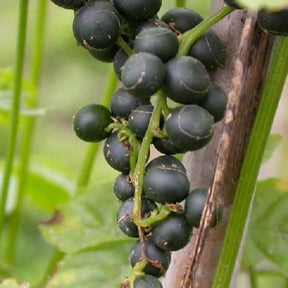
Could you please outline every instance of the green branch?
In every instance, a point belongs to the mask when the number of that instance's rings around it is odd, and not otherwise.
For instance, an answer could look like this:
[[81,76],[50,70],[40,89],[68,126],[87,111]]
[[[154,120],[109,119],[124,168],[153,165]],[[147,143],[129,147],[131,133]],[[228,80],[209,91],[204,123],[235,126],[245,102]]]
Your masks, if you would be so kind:
[[5,163],[0,197],[0,237],[3,230],[5,219],[5,207],[6,205],[9,187],[12,171],[13,162],[15,157],[15,151],[17,138],[20,110],[20,104],[22,85],[22,81],[23,65],[25,53],[26,35],[27,21],[28,11],[28,0],[21,0],[19,10],[18,34],[17,41],[17,49],[16,62],[14,83],[13,92],[13,98],[11,115],[10,130],[8,146]]
[[215,12],[215,13],[200,23],[194,28],[188,31],[181,35],[179,40],[180,44],[177,56],[183,56],[187,55],[191,47],[196,40],[205,32],[215,24],[232,12],[235,10],[231,7],[225,6],[224,7]]
[[288,70],[288,59],[287,55],[288,47],[288,37],[279,37],[274,50],[274,54],[271,62],[264,89],[256,118],[254,123],[247,150],[244,160],[238,183],[234,201],[227,229],[219,262],[214,279],[212,288],[223,287],[229,287],[238,255],[240,244],[241,243],[246,222],[254,195],[254,190],[265,147],[281,95]]

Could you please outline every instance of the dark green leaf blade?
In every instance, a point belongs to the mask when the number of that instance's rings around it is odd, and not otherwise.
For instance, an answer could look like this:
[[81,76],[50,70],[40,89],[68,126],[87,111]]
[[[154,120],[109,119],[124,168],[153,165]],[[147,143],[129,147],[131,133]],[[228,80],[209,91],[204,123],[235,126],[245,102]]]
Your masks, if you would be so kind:
[[121,232],[116,223],[116,212],[119,206],[113,195],[111,183],[99,185],[92,190],[94,191],[89,191],[77,197],[62,207],[57,213],[55,218],[40,227],[44,238],[51,244],[58,247],[62,252],[70,253],[94,246],[104,242],[127,239],[127,237],[123,234]]
[[111,241],[105,245],[101,245],[97,248],[67,256],[60,264],[57,272],[54,276],[48,283],[47,288],[101,288],[108,288],[117,287],[121,281],[124,274],[128,272],[128,254],[132,244],[121,241]]

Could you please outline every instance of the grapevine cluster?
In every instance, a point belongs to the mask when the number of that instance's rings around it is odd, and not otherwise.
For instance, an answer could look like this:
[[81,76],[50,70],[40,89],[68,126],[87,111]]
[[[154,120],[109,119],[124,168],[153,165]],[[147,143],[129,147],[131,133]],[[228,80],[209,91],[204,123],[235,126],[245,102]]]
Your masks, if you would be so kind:
[[[158,280],[166,271],[170,263],[171,252],[181,249],[189,242],[192,229],[199,226],[208,191],[207,187],[200,187],[191,191],[185,167],[174,155],[200,149],[207,145],[213,136],[214,125],[223,118],[227,102],[227,97],[223,89],[211,81],[210,74],[224,64],[225,54],[225,46],[213,31],[206,31],[190,48],[187,55],[179,55],[179,36],[198,25],[203,19],[199,14],[186,8],[175,8],[168,11],[159,19],[157,14],[162,4],[162,0],[51,0],[56,4],[65,8],[74,10],[73,32],[78,45],[82,46],[96,59],[106,62],[113,62],[115,72],[122,85],[111,96],[110,109],[100,104],[90,104],[83,107],[75,114],[73,122],[74,131],[79,138],[88,142],[98,142],[104,140],[104,156],[110,166],[121,173],[114,182],[114,194],[121,203],[117,215],[117,223],[122,232],[130,237],[138,238],[131,249],[129,259],[134,272],[119,285],[123,288],[161,288],[163,284]],[[162,155],[149,162],[149,151],[152,144]],[[221,217],[221,205],[214,210],[212,228],[218,223]],[[234,2],[227,4],[239,9]],[[185,205],[179,205],[183,200]]]

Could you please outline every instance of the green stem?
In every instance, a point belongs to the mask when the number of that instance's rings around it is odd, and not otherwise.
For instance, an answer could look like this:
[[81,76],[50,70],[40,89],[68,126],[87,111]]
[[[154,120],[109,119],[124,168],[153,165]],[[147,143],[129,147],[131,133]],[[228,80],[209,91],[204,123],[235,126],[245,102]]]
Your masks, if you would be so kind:
[[160,91],[159,91],[155,105],[149,123],[149,127],[146,132],[141,145],[137,162],[132,180],[135,186],[134,203],[134,207],[133,211],[134,219],[141,219],[141,199],[143,184],[144,173],[146,161],[149,153],[151,143],[154,135],[153,131],[159,127],[160,116],[162,111],[162,108],[166,100],[164,94]]
[[176,2],[175,6],[178,7],[185,7],[186,3],[186,0],[176,0]]
[[180,45],[177,56],[184,56],[188,54],[189,50],[193,44],[201,35],[215,24],[232,12],[235,10],[231,7],[225,6],[224,7],[215,12],[215,13],[203,21],[194,28],[186,32],[182,35],[180,37]]
[[288,70],[288,59],[287,55],[288,45],[288,37],[279,37],[276,45],[260,103],[257,115],[254,123],[247,150],[244,160],[237,186],[234,202],[224,240],[223,247],[213,283],[213,288],[222,287],[229,287],[239,251],[239,249],[250,208],[252,202],[254,197],[254,190],[264,151],[271,127],[277,108]]
[[[82,190],[80,189],[88,185],[92,172],[94,161],[95,163],[95,158],[100,146],[99,143],[91,143],[93,144],[89,144],[80,169],[80,173],[79,173],[75,188],[75,194],[77,194]],[[115,75],[113,67],[111,65],[108,75],[108,79],[106,85],[106,86],[103,97],[102,96],[101,104],[105,106],[105,107],[109,107],[111,97],[117,86],[118,80],[116,76]]]
[[40,280],[33,288],[40,288],[45,287],[46,282],[48,281],[50,276],[52,275],[56,268],[59,262],[63,259],[65,255],[64,253],[59,251],[58,249],[54,248],[54,250],[52,253],[51,259],[42,278]]
[[129,56],[133,54],[133,49],[131,49],[131,47],[126,43],[122,37],[119,37],[118,41],[116,43],[120,48],[124,50],[127,55]]
[[28,0],[20,0],[19,15],[18,29],[17,48],[16,63],[15,72],[15,76],[13,92],[13,100],[12,105],[11,116],[9,142],[4,169],[0,198],[0,237],[3,230],[5,219],[5,208],[7,200],[8,193],[13,163],[15,155],[16,142],[17,138],[20,108],[20,103],[22,84],[23,62],[24,62],[26,38],[27,19],[28,13]]
[[249,267],[248,274],[249,272],[250,284],[250,288],[256,288],[258,287],[257,282],[257,275],[254,268],[253,267]]
[[[28,117],[25,121],[22,140],[22,144],[20,152],[20,157],[17,192],[15,199],[15,208],[11,216],[11,226],[8,233],[8,240],[7,242],[8,246],[6,250],[6,261],[12,264],[15,252],[15,247],[17,240],[18,231],[20,226],[22,204],[25,190],[29,164],[32,141],[34,133],[35,121],[35,117]],[[47,1],[43,0],[39,0],[36,12],[35,31],[34,44],[32,45],[31,76],[31,81],[33,90],[29,98],[29,105],[32,109],[38,107],[39,93],[39,82],[42,63],[43,41]]]

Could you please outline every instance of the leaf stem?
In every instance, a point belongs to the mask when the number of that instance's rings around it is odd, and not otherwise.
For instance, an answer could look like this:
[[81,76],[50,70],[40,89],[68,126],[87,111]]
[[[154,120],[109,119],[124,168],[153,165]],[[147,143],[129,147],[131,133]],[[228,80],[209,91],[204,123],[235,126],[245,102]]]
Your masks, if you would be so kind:
[[215,24],[232,12],[235,10],[231,7],[225,6],[224,7],[220,9],[197,25],[196,27],[186,32],[180,36],[179,40],[180,44],[177,56],[184,56],[188,54],[189,50],[193,44],[201,35]]
[[15,156],[15,151],[17,138],[19,118],[20,108],[20,104],[22,84],[22,78],[24,58],[25,54],[26,34],[27,23],[28,9],[28,0],[22,0],[18,3],[20,4],[19,9],[18,35],[17,40],[17,51],[16,60],[15,75],[13,91],[13,98],[11,116],[9,142],[7,154],[4,169],[0,198],[0,237],[3,230],[5,219],[5,208],[7,200],[8,193],[13,163]]
[[135,169],[134,175],[132,176],[132,180],[134,184],[135,188],[134,200],[133,219],[141,219],[141,199],[145,166],[149,153],[152,140],[154,135],[153,131],[159,127],[159,123],[163,105],[165,104],[166,98],[160,89],[158,93],[157,97],[152,114],[150,119],[149,126],[146,132],[140,147],[139,154]]
[[[100,145],[99,143],[91,143],[93,144],[89,144],[80,169],[80,173],[79,173],[75,188],[75,195],[79,193],[83,187],[87,186],[89,182],[92,173],[93,167],[93,165],[95,161],[95,157],[99,149]],[[102,101],[101,99],[101,104],[105,106],[105,107],[109,107],[111,97],[117,86],[118,80],[114,72],[113,66],[111,66],[108,74],[108,78],[103,96]]]
[[246,223],[254,196],[254,190],[264,151],[271,127],[277,108],[288,70],[288,59],[287,55],[288,45],[288,37],[278,37],[266,81],[259,107],[250,138],[237,186],[235,197],[224,240],[222,252],[221,253],[212,288],[223,287],[229,287],[235,267],[236,260],[239,254],[239,249]]
[[54,250],[52,253],[51,259],[42,278],[40,280],[33,288],[40,288],[45,287],[46,282],[47,282],[53,273],[54,272],[55,272],[56,267],[60,261],[64,258],[65,254],[57,249],[58,248],[54,248]]
[[249,275],[250,283],[250,288],[256,288],[258,287],[257,282],[257,276],[255,270],[252,266],[250,266],[248,271]]

